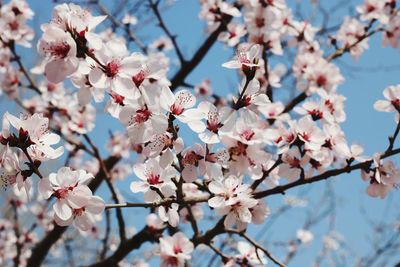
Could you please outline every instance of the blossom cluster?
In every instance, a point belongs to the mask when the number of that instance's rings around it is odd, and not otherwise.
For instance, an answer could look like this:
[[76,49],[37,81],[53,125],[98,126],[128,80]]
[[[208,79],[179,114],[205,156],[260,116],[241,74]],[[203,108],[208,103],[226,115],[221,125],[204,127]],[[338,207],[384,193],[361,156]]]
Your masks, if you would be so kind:
[[[284,193],[287,188],[329,178],[320,176],[335,170],[339,173],[360,169],[362,179],[368,183],[366,193],[372,197],[384,198],[400,182],[400,171],[388,157],[394,154],[393,145],[398,133],[393,136],[386,151],[367,157],[360,145],[348,143],[340,124],[346,121],[345,105],[346,97],[337,90],[344,82],[344,76],[333,60],[347,51],[356,59],[369,47],[368,42],[373,30],[383,33],[383,44],[397,47],[400,36],[400,15],[393,0],[367,0],[357,7],[358,17],[346,17],[327,45],[319,41],[320,30],[309,22],[297,20],[284,0],[242,0],[234,3],[220,0],[200,0],[201,10],[198,16],[207,22],[206,33],[219,32],[217,40],[236,50],[234,57],[221,64],[221,68],[237,71],[240,79],[234,96],[218,96],[209,79],[190,87],[182,80],[178,87],[167,77],[171,63],[165,52],[173,48],[177,50],[174,38],[160,37],[143,52],[131,52],[126,40],[103,28],[107,16],[96,14],[75,4],[56,4],[51,21],[41,26],[42,33],[36,47],[42,61],[30,70],[13,67],[13,61],[20,62],[16,55],[15,44],[29,47],[34,34],[26,23],[34,14],[24,0],[13,0],[0,8],[0,24],[3,30],[0,40],[0,69],[2,93],[14,100],[19,100],[19,87],[31,88],[37,93],[16,102],[24,109],[19,117],[4,113],[0,138],[0,176],[2,188],[12,187],[13,196],[8,200],[17,209],[34,199],[39,203],[52,203],[52,210],[45,204],[31,207],[36,223],[48,231],[73,224],[81,233],[98,239],[98,226],[105,208],[117,208],[121,245],[125,243],[119,191],[113,188],[117,181],[129,182],[131,198],[143,197],[144,203],[133,205],[152,209],[142,234],[150,241],[158,243],[151,256],[157,255],[163,266],[185,266],[200,243],[212,247],[212,240],[198,230],[197,224],[211,216],[218,219],[225,232],[243,235],[250,224],[264,224],[271,212],[264,198],[273,192]],[[238,241],[234,249],[239,253],[228,257],[220,253],[225,266],[266,266],[268,257],[253,242]],[[104,102],[104,113],[120,124],[124,131],[110,133],[110,139],[105,147],[111,160],[102,159],[100,151],[89,137],[99,120],[97,107]],[[377,111],[395,112],[395,121],[399,124],[400,102],[400,85],[384,89],[385,100],[378,100],[374,106]],[[3,236],[0,230],[0,238],[6,245],[5,251],[9,250],[10,240],[21,239],[18,244],[27,243],[20,252],[12,250],[9,255],[18,254],[20,266],[27,266],[31,244],[38,237],[29,233],[23,236]],[[291,76],[300,97],[287,104],[273,95],[284,83],[287,76]],[[269,56],[283,57],[286,49],[293,51],[293,64],[289,67],[267,61]],[[104,180],[113,195],[114,206],[93,193]],[[298,229],[295,241],[306,245],[313,240],[313,233],[305,229]],[[195,232],[192,238],[180,228],[180,224],[190,224]],[[126,30],[138,21],[127,15],[123,23]],[[53,171],[52,164],[66,158],[67,162]],[[37,83],[30,78],[30,74],[45,77]],[[325,242],[327,247],[335,247],[335,237]],[[9,221],[0,221],[0,227],[11,228]],[[334,49],[332,54],[325,54],[326,49]]]

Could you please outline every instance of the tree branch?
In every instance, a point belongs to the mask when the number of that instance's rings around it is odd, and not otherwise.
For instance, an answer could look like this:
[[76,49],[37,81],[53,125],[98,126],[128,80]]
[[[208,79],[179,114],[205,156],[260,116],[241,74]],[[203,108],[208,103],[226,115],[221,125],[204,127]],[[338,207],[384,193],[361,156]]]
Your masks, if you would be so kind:
[[[52,246],[60,239],[63,234],[69,227],[63,227],[56,225],[50,232],[46,233],[45,237],[38,243],[32,248],[32,253],[30,257],[27,261],[27,266],[32,267],[38,267],[41,265]],[[88,185],[91,190],[94,191],[98,188],[103,180],[106,179],[106,175],[102,169],[95,175],[95,177]],[[112,169],[120,159],[119,157],[109,157],[105,162],[106,169]]]

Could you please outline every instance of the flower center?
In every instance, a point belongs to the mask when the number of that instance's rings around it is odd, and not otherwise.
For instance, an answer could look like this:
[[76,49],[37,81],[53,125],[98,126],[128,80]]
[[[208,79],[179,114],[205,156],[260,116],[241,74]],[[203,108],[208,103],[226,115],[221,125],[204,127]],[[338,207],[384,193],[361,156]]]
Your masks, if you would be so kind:
[[186,153],[182,161],[182,164],[186,166],[186,165],[190,165],[197,166],[198,164],[199,159],[201,159],[201,156],[198,155],[193,151]]
[[138,87],[142,84],[145,79],[145,72],[142,70],[134,76],[133,75],[132,79],[135,84],[137,88]]
[[399,109],[400,107],[400,99],[394,99],[396,100],[392,100],[391,103],[396,109]]
[[63,58],[67,57],[68,54],[70,50],[70,45],[65,42],[62,42],[62,43],[54,45],[50,47],[51,55],[57,58]]
[[241,135],[244,139],[248,141],[253,137],[255,133],[251,130],[249,129],[247,129],[241,133]]
[[147,177],[147,182],[151,185],[156,185],[162,183],[162,181],[160,181],[160,175],[157,175],[153,173],[150,173]]
[[323,118],[323,112],[319,110],[315,109],[312,110],[307,112],[311,115],[311,116],[314,121],[316,121],[322,118]]
[[316,81],[316,82],[319,87],[324,87],[327,83],[327,78],[323,75],[319,75]]
[[64,199],[68,196],[69,192],[69,189],[67,188],[63,188],[59,189],[54,192],[54,196],[58,199]]
[[118,74],[120,67],[119,63],[115,60],[113,60],[106,65],[105,72],[108,77],[113,78]]
[[177,115],[181,115],[183,113],[184,109],[183,107],[174,103],[171,107],[170,109],[172,114]]
[[85,210],[85,208],[83,207],[82,208],[74,209],[73,210],[73,215],[76,216],[80,216],[84,214]]
[[151,113],[148,109],[144,108],[144,109],[137,110],[134,119],[135,123],[136,123],[140,124],[145,122],[150,118],[151,114]]
[[174,253],[177,254],[182,253],[182,249],[177,245],[176,244],[173,248]]
[[114,93],[111,94],[112,98],[116,104],[123,106],[125,105],[124,102],[125,97],[122,96],[118,94]]

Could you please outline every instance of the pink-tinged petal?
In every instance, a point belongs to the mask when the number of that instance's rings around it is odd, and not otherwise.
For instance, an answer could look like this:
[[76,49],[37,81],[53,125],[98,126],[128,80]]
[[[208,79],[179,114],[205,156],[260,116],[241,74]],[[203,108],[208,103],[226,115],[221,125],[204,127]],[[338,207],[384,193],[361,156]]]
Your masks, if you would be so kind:
[[250,211],[248,210],[250,209],[244,208],[238,211],[239,218],[242,222],[249,223],[251,222],[252,215]]
[[222,63],[222,67],[228,68],[230,69],[234,69],[241,68],[242,66],[242,64],[237,60],[232,60],[227,62],[223,64]]
[[141,70],[142,66],[142,61],[140,57],[140,55],[136,56],[135,52],[132,56],[126,57],[121,61],[121,71],[122,71],[128,75],[132,76],[139,72]]
[[177,137],[179,138],[175,141],[174,145],[175,151],[176,153],[180,153],[184,148],[184,142],[182,138],[181,137]]
[[207,118],[207,116],[202,110],[194,108],[195,109],[189,109],[184,111],[178,118],[181,122],[187,123],[191,121],[199,121],[205,118]]
[[[174,159],[174,153],[169,149],[167,149],[160,157],[160,165],[162,168],[166,168],[172,164]],[[173,170],[171,171],[175,172],[175,169],[168,168],[168,170]]]
[[252,62],[253,60],[253,59],[259,56],[260,50],[260,45],[256,44],[252,46],[249,51],[249,58]]
[[9,122],[8,116],[13,116],[11,115],[7,112],[3,115],[2,123],[3,127],[2,126],[2,131],[1,133],[4,138],[8,138],[9,136],[10,120]]
[[146,183],[138,181],[136,181],[131,183],[130,188],[133,193],[144,192],[148,191],[149,189],[149,185]]
[[195,132],[198,133],[200,133],[206,130],[206,126],[204,122],[200,121],[191,121],[187,122],[187,124],[190,128],[191,129]]
[[213,208],[216,208],[221,207],[225,204],[224,202],[224,198],[220,196],[216,196],[208,200],[208,205]]
[[196,102],[196,97],[188,91],[187,90],[183,90],[178,92],[177,91],[175,104],[184,108],[185,109],[190,108],[194,106]]
[[170,107],[174,104],[175,100],[175,96],[174,95],[171,91],[170,88],[165,86],[161,89],[160,100],[160,105],[165,111],[170,112]]
[[77,173],[78,171],[78,176],[79,184],[82,185],[88,184],[89,181],[93,179],[94,179],[94,178],[93,174],[89,173],[84,170],[78,170]]
[[[67,187],[73,185],[78,182],[78,174],[76,171],[72,171],[69,167],[61,167],[57,172],[56,176],[57,184],[61,186],[62,187]],[[50,177],[50,181],[52,181],[52,177]]]
[[[24,128],[23,125],[22,121],[18,118],[14,116],[7,112],[6,112],[3,118],[3,122],[7,120],[6,127],[8,122],[16,129],[19,130],[20,128]],[[4,124],[3,127],[4,129]],[[5,118],[7,119],[4,119]]]
[[52,194],[53,193],[49,178],[45,178],[47,177],[40,179],[38,185],[38,190],[40,194],[44,199],[49,199]]
[[146,132],[148,125],[142,123],[142,124],[137,125],[133,125],[128,128],[128,134],[132,143],[135,144],[140,144],[149,141],[151,136],[152,135],[147,132]]
[[107,16],[105,15],[101,16],[92,16],[89,22],[88,29],[91,30],[93,29],[107,18]]
[[106,74],[99,68],[93,68],[89,73],[89,74],[88,78],[91,85],[97,88],[108,88],[110,85],[110,78],[108,78]]
[[213,163],[207,162],[205,163],[206,167],[207,173],[212,179],[222,179],[223,177],[222,168],[221,170],[221,165],[217,163]]
[[226,217],[224,221],[224,224],[225,228],[230,228],[236,223],[237,219],[236,213],[232,212],[229,212]]
[[392,106],[391,102],[384,100],[379,100],[375,102],[374,105],[375,110],[380,111],[386,112],[390,112],[395,111],[394,107]]
[[168,197],[174,195],[175,195],[176,187],[174,183],[172,182],[167,182],[161,185],[161,190],[160,188],[161,192],[165,195],[164,196]]
[[79,229],[83,231],[87,231],[91,229],[92,227],[92,223],[88,215],[86,214],[82,214],[81,216],[77,216],[74,221],[74,225]]
[[156,192],[152,190],[148,190],[148,191],[144,193],[144,198],[145,202],[149,203],[160,200],[161,198]]
[[54,221],[55,221],[57,225],[65,227],[63,226],[66,226],[71,225],[73,221],[73,216],[72,216],[67,220],[63,220],[56,215],[58,214],[55,214],[54,217]]
[[91,47],[96,50],[100,50],[102,48],[103,44],[103,42],[101,38],[98,34],[91,32],[86,32],[85,37]]
[[212,181],[209,185],[209,189],[212,193],[217,194],[221,194],[225,193],[225,188],[224,184],[219,181]]
[[81,106],[84,106],[91,102],[92,95],[89,89],[83,88],[81,88],[77,93],[78,101]]
[[57,179],[57,175],[56,173],[52,173],[50,174],[49,175],[49,180],[51,184],[58,187],[60,186]]
[[206,131],[202,133],[199,133],[199,137],[204,143],[209,144],[215,144],[220,142],[220,140],[218,134],[216,134],[210,131]]
[[177,211],[178,210],[173,209],[169,209],[168,214],[169,219],[168,220],[169,224],[173,227],[174,227],[178,226],[179,220],[179,215]]
[[158,214],[160,218],[162,221],[167,222],[168,220],[166,208],[164,206],[160,206],[158,209]]
[[103,212],[105,208],[105,205],[104,200],[97,196],[93,196],[89,201],[87,205],[86,204],[85,209],[89,212],[93,214],[99,214]]
[[122,77],[115,77],[111,82],[111,89],[115,92],[122,96],[129,98],[137,98],[137,89],[135,85],[131,79],[130,78]]
[[53,83],[59,83],[63,81],[66,77],[71,75],[77,70],[78,66],[79,65],[77,61],[73,60],[56,59],[51,61],[46,64],[45,69],[45,75],[48,80],[49,81]]
[[41,140],[47,145],[51,145],[56,144],[60,141],[60,136],[56,134],[52,133],[49,133],[47,134],[43,136],[42,136]]
[[67,204],[65,200],[58,200],[54,203],[53,208],[54,210],[56,215],[62,220],[65,221],[69,220],[72,216],[72,210]]
[[119,119],[124,125],[129,126],[133,123],[133,119],[132,118],[134,115],[136,110],[133,108],[129,106],[127,106],[123,108],[119,114]]
[[380,184],[373,183],[368,186],[366,190],[367,194],[372,197],[378,197],[382,199],[386,197],[386,196],[390,190],[390,188],[391,187]]
[[[153,133],[150,135],[157,134],[161,134],[165,133],[165,132],[168,127],[168,118],[163,114],[155,114],[150,118],[153,129]],[[147,140],[145,141],[150,141],[148,140]]]
[[182,176],[185,181],[189,183],[195,181],[197,178],[197,174],[196,170],[197,168],[195,166],[191,165],[185,167],[182,172]]
[[133,170],[136,176],[140,179],[144,181],[148,180],[147,179],[146,176],[145,172],[146,174],[146,165],[142,163],[138,163],[133,166]]
[[92,196],[92,192],[91,191],[87,186],[81,185],[68,194],[68,196],[67,200],[69,205],[74,209],[81,208],[87,205]]

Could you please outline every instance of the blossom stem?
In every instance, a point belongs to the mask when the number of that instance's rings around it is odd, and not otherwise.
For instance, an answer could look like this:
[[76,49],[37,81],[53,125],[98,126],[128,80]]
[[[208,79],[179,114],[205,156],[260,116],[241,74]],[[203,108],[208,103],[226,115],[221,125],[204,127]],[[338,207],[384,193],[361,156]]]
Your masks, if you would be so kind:
[[285,267],[285,265],[279,261],[276,257],[265,248],[259,244],[254,240],[248,236],[245,232],[236,230],[227,229],[226,232],[229,233],[237,234],[239,235],[245,239],[255,247],[258,249],[259,249],[265,253],[269,259],[279,266],[281,267]]
[[234,109],[236,110],[240,109],[243,105],[243,98],[250,82],[253,79],[246,76],[246,79],[245,84],[240,94],[238,99],[234,105],[233,106]]
[[207,202],[209,198],[208,196],[206,197],[189,198],[180,200],[180,201],[174,198],[166,198],[155,202],[149,203],[135,203],[127,202],[125,203],[107,204],[105,206],[106,209],[117,208],[139,207],[144,208],[153,208],[174,203],[183,204],[187,205],[205,202]]
[[[271,189],[263,191],[258,192],[253,195],[256,199],[263,198],[270,195],[279,194],[285,194],[286,190],[305,184],[312,183],[327,179],[344,173],[348,173],[352,171],[365,168],[369,166],[373,163],[373,160],[369,160],[353,165],[347,166],[343,168],[339,169],[333,169],[312,177],[305,179],[299,179],[291,183],[285,184],[286,185],[277,186]],[[380,157],[382,159],[395,155],[400,153],[400,148],[399,148],[384,152]]]
[[30,164],[29,165],[32,170],[35,174],[37,174],[40,179],[44,178],[44,177],[40,172],[38,168],[36,167],[35,163],[32,158],[29,154],[27,150],[27,148],[22,148],[22,150],[26,156]]

